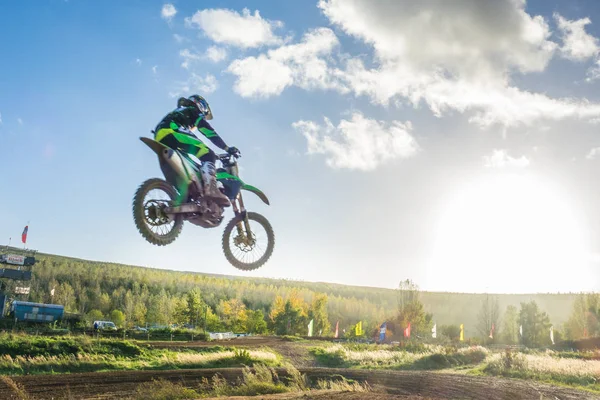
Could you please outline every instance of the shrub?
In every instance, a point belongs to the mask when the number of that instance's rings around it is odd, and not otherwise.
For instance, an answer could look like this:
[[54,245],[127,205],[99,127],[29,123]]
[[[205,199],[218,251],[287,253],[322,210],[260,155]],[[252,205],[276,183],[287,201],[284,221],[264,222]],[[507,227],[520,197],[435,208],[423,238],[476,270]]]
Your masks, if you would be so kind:
[[236,362],[247,365],[252,363],[253,361],[251,356],[248,350],[242,349],[235,349],[234,352],[234,357],[233,357]]
[[331,367],[341,367],[346,366],[347,363],[345,357],[345,353],[342,348],[334,351],[328,351],[325,349],[316,347],[309,350],[316,358],[319,363],[324,366]]
[[195,390],[187,388],[182,385],[173,383],[163,379],[159,379],[139,385],[134,396],[134,400],[175,400],[196,399],[200,396]]

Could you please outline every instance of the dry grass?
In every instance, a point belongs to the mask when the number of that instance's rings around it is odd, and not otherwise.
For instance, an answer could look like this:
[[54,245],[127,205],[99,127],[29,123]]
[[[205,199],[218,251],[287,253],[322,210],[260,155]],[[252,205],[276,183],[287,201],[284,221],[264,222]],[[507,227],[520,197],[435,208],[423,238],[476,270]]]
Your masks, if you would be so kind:
[[426,353],[416,354],[402,351],[378,350],[351,350],[340,344],[333,345],[323,349],[324,353],[328,355],[336,355],[341,356],[343,360],[353,364],[362,365],[379,364],[377,365],[385,364],[389,365],[411,363],[428,354]]
[[131,398],[134,400],[180,400],[195,399],[199,398],[199,394],[195,390],[187,388],[182,385],[170,382],[169,380],[159,379],[151,382],[142,383],[136,390],[135,395]]
[[591,376],[597,379],[600,379],[600,361],[596,360],[586,360],[554,357],[547,355],[525,355],[526,364],[528,369],[537,372],[562,374],[562,375],[585,376]]
[[22,387],[9,377],[5,376],[0,376],[0,378],[14,393],[17,397],[18,400],[32,400],[32,398]]
[[33,357],[4,355],[0,356],[0,374],[10,375],[36,373],[91,372],[105,370],[145,370],[176,366],[197,367],[220,367],[240,365],[251,365],[256,362],[274,365],[280,363],[275,353],[265,350],[254,350],[242,352],[222,349],[222,351],[210,352],[186,352],[160,351],[149,352],[143,355],[134,357],[127,357],[103,354],[87,354],[46,356],[42,355]]
[[335,391],[338,392],[371,392],[371,387],[367,382],[363,383],[357,382],[351,382],[344,380],[329,381],[327,380],[318,380],[317,385],[318,389]]
[[[355,346],[338,344],[314,349],[313,353],[322,364],[329,366],[350,367],[354,366],[370,368],[404,368],[431,369],[440,369],[445,363],[449,367],[467,364],[476,364],[490,357],[491,353],[486,348],[479,346],[464,347],[459,349],[453,348],[447,348],[437,345],[424,345],[422,351],[416,352],[410,352],[389,346]],[[435,357],[441,358],[445,362],[440,366]]]
[[586,360],[574,358],[561,358],[559,353],[555,354],[552,352],[536,354],[513,353],[509,351],[502,354],[497,354],[489,358],[489,362],[481,371],[490,375],[498,375],[517,378],[538,380],[547,382],[564,384],[587,389],[596,392],[600,392],[600,360]]
[[[196,365],[201,364],[209,364],[216,361],[235,357],[236,353],[233,351],[222,351],[224,352],[212,353],[180,353],[176,355],[175,360],[176,364],[185,365],[192,364]],[[260,350],[249,350],[248,352],[251,359],[260,362],[277,362],[277,356],[272,352]]]

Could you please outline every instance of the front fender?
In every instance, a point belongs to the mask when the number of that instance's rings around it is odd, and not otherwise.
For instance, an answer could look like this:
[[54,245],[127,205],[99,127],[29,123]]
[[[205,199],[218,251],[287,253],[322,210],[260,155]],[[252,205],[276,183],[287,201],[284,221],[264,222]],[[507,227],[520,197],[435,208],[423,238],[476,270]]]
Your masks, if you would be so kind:
[[243,189],[249,191],[256,194],[265,204],[270,205],[270,203],[267,197],[262,191],[255,187],[250,185],[244,184],[243,183],[242,188]]

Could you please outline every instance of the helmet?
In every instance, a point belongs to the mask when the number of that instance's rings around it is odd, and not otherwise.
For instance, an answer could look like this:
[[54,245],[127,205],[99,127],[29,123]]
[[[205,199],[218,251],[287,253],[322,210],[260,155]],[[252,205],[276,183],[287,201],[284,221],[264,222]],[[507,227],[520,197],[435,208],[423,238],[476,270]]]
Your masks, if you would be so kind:
[[197,107],[200,112],[206,120],[211,120],[213,117],[210,107],[207,101],[200,95],[195,94],[185,98],[179,98],[178,103],[177,102],[178,107],[184,106],[189,107]]

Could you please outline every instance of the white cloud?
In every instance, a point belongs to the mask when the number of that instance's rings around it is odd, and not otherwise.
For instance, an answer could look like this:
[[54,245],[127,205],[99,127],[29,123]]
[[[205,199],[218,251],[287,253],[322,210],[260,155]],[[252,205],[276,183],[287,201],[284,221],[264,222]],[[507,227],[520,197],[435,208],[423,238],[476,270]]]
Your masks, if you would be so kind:
[[17,121],[19,125],[23,125],[23,120],[21,118],[17,118]]
[[175,15],[176,15],[177,11],[174,5],[169,3],[165,4],[164,4],[161,10],[161,17],[167,21],[171,21]]
[[600,154],[600,147],[596,147],[591,149],[586,156],[586,159],[591,160],[597,158]]
[[177,34],[173,34],[173,36],[176,42],[178,43],[182,43],[187,40],[184,36]]
[[575,61],[582,61],[597,56],[600,49],[598,39],[585,31],[585,26],[591,23],[590,18],[585,18],[577,20],[568,20],[555,12],[554,17],[557,23],[562,38],[563,44],[560,50],[563,57]]
[[421,101],[425,102],[436,116],[440,117],[451,111],[457,111],[463,113],[471,112],[470,121],[484,127],[499,124],[505,126],[531,125],[540,120],[561,120],[567,118],[589,119],[600,116],[600,105],[583,99],[566,98],[556,99],[543,94],[526,91],[494,81],[486,82],[474,81],[468,78],[453,78],[441,73],[430,73],[408,69],[403,65],[391,63],[374,69],[366,69],[360,60],[350,60],[345,70],[338,73],[356,95],[368,95],[374,103],[388,105],[390,101],[398,98],[405,99],[417,107]]
[[[319,6],[332,23],[346,33],[373,47],[373,58],[333,54],[340,41],[330,29],[321,28],[308,32],[300,42],[292,45],[285,44],[255,56],[233,61],[226,71],[238,76],[233,89],[242,97],[266,97],[280,95],[286,88],[294,85],[306,89],[331,89],[369,98],[373,104],[418,107],[424,104],[438,117],[454,112],[466,114],[471,122],[483,127],[498,125],[505,127],[536,126],[541,122],[571,118],[589,121],[600,118],[600,104],[591,102],[584,98],[554,98],[544,94],[521,89],[513,84],[512,75],[543,71],[560,46],[550,40],[551,31],[544,17],[527,14],[524,0],[499,0],[491,1],[469,0],[423,0],[419,2],[373,2],[369,0],[319,0]],[[588,72],[588,80],[600,79],[600,60],[597,67]],[[583,54],[581,50],[572,50],[571,54]]]
[[551,32],[547,23],[542,16],[531,16],[525,12],[525,0],[480,1],[476,0],[425,0],[418,2],[396,2],[372,3],[368,0],[320,0],[319,6],[330,20],[348,33],[372,45],[375,53],[375,68],[366,68],[360,59],[350,59],[344,69],[335,71],[337,78],[357,95],[368,95],[374,103],[387,105],[391,102],[407,101],[416,107],[423,101],[437,117],[452,111],[471,114],[470,121],[486,127],[495,124],[507,126],[530,125],[543,119],[556,120],[567,118],[589,119],[600,116],[600,105],[589,102],[585,99],[556,99],[543,94],[525,91],[509,84],[511,74],[543,71],[558,46],[549,40]]
[[504,168],[508,167],[517,168],[524,168],[530,166],[530,160],[523,155],[519,158],[515,158],[509,155],[507,151],[502,149],[493,150],[492,154],[487,156],[483,157],[485,167],[492,168]]
[[307,32],[298,44],[280,46],[256,57],[249,57],[242,59],[234,60],[226,70],[238,77],[233,89],[242,97],[268,97],[274,95],[279,95],[287,86],[296,85],[305,89],[312,89],[316,88],[325,89],[335,88],[343,92],[347,91],[333,75],[333,71],[328,63],[327,57],[340,42],[332,31],[327,28],[320,28]]
[[143,65],[142,64],[142,60],[139,58],[138,57],[135,61],[135,63],[139,66]]
[[541,16],[533,17],[525,13],[525,0],[499,0],[491,1],[469,0],[426,0],[411,2],[394,1],[374,3],[370,0],[319,0],[319,6],[327,17],[347,33],[361,39],[374,47],[376,55],[381,62],[392,61],[417,69],[425,69],[431,72],[441,69],[458,76],[475,75],[475,78],[486,79],[491,77],[502,79],[507,69],[513,68],[523,72],[544,70],[557,45],[549,40],[550,32],[549,26]]
[[190,63],[194,61],[197,61],[201,59],[200,55],[193,52],[186,48],[180,51],[180,55],[184,60],[181,65],[184,69],[189,69]]
[[170,97],[175,97],[179,96],[183,94],[188,95],[192,93],[205,94],[209,94],[214,92],[218,87],[218,83],[214,75],[210,74],[207,74],[204,76],[197,75],[196,73],[192,73],[187,81],[175,84],[175,90],[169,93]]
[[298,121],[292,124],[293,128],[303,134],[307,141],[309,154],[325,154],[327,166],[337,169],[342,168],[369,171],[374,169],[380,165],[395,159],[407,158],[412,156],[420,149],[417,143],[410,133],[412,127],[410,122],[393,121],[388,123],[366,118],[360,113],[354,112],[350,120],[343,120],[335,127],[327,117],[323,126],[311,121]]
[[587,76],[586,80],[587,82],[591,82],[600,79],[600,60],[596,60],[596,61],[593,66],[589,68],[587,72]]
[[2,114],[0,112],[0,124],[4,123],[3,122],[2,118]]
[[216,63],[225,60],[227,57],[227,52],[225,48],[215,46],[211,46],[207,48],[206,52],[206,56],[212,61]]
[[152,71],[155,76],[157,73],[157,67],[158,69],[157,65],[156,65],[152,67]]
[[260,15],[258,9],[252,15],[249,10],[244,8],[241,15],[235,11],[224,9],[205,9],[197,12],[191,17],[186,19],[186,23],[191,26],[195,26],[201,29],[209,38],[218,43],[227,44],[243,48],[251,48],[258,47],[262,45],[275,45],[283,43],[282,39],[273,33],[273,29],[279,27],[283,26],[282,22],[265,20]]

